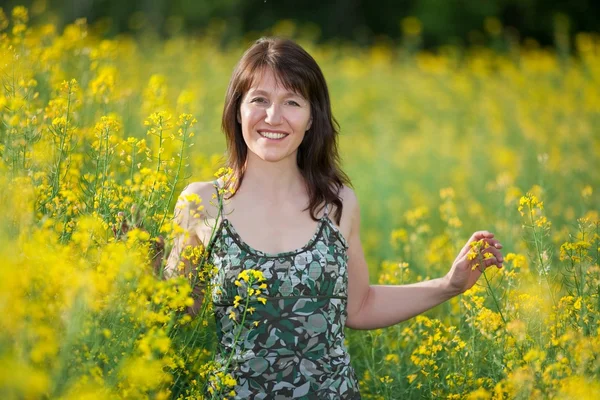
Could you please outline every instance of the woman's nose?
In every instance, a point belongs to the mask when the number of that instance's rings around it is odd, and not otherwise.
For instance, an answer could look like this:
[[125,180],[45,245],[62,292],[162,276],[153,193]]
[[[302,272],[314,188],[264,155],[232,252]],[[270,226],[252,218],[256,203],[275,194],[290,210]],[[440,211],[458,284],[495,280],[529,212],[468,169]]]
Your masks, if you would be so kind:
[[266,113],[266,115],[265,122],[271,125],[277,125],[281,123],[282,116],[281,115],[281,110],[280,108],[277,104],[273,103],[267,108]]

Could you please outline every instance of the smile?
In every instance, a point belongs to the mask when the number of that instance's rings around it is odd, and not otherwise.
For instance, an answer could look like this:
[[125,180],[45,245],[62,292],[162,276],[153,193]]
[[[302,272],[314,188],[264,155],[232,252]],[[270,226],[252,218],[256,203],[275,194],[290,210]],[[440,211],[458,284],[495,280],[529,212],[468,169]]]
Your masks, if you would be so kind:
[[269,139],[275,140],[279,140],[285,138],[289,134],[281,133],[274,132],[262,131],[257,132],[263,137]]

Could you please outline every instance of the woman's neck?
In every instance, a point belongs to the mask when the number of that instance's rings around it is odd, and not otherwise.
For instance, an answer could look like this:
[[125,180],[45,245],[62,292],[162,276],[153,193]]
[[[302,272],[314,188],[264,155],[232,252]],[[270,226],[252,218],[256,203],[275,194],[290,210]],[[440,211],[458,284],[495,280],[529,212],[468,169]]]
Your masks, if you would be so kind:
[[287,157],[286,159],[276,162],[271,162],[265,161],[249,153],[242,183],[240,190],[251,192],[256,194],[260,193],[261,197],[268,198],[274,200],[284,200],[290,197],[290,195],[297,195],[306,191],[304,179],[297,165],[295,157]]

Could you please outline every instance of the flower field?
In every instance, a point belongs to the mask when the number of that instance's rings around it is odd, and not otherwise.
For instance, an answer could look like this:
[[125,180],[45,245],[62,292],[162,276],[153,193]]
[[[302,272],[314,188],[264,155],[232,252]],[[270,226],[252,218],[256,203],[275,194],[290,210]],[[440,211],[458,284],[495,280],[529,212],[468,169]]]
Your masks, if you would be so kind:
[[[488,270],[473,289],[414,319],[384,330],[347,331],[349,348],[364,399],[597,399],[600,384],[600,35],[576,34],[571,55],[527,44],[502,53],[485,48],[443,48],[436,52],[416,51],[410,46],[396,47],[383,43],[365,49],[346,44],[314,44],[309,34],[284,21],[272,33],[293,36],[317,59],[328,81],[334,113],[341,127],[340,144],[343,167],[351,178],[361,205],[364,244],[372,284],[401,284],[445,275],[468,236],[475,230],[491,230],[504,245],[505,268]],[[0,399],[166,399],[235,398],[235,380],[213,362],[214,319],[208,304],[193,318],[184,311],[193,303],[191,282],[184,276],[166,280],[152,266],[150,255],[159,235],[167,240],[178,230],[171,217],[179,192],[191,181],[212,179],[224,162],[225,140],[220,128],[223,100],[232,69],[251,39],[221,48],[218,23],[201,36],[179,36],[163,39],[145,35],[104,38],[103,25],[89,26],[82,19],[60,30],[52,24],[30,26],[27,8],[0,11],[0,351]],[[129,224],[144,226],[116,239],[113,231],[122,226],[121,210]],[[242,277],[253,294],[251,284],[262,281],[253,275]],[[208,266],[199,272],[206,281],[212,272]]]

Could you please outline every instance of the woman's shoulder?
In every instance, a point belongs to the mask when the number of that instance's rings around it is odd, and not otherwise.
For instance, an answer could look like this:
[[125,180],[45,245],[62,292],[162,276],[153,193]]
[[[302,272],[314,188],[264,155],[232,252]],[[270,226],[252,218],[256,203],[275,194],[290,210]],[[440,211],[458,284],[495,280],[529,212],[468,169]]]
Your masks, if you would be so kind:
[[211,198],[213,193],[216,193],[215,185],[215,181],[199,181],[197,182],[192,182],[187,185],[182,191],[182,195],[197,195],[204,199],[205,198]]
[[338,192],[338,196],[342,203],[342,218],[344,218],[344,215],[349,215],[353,214],[358,207],[358,201],[357,197],[353,188],[345,184],[343,184],[340,188]]
[[[345,237],[348,237],[354,219],[356,214],[359,213],[359,209],[358,200],[356,195],[354,189],[347,185],[342,185],[338,192],[338,196],[342,203],[342,210],[340,222],[338,227]],[[333,204],[332,214],[334,215],[338,208]]]
[[355,205],[358,201],[354,189],[349,186],[345,184],[343,184],[338,193],[340,199],[346,208],[346,205],[352,206]]
[[208,181],[204,182],[200,181],[198,182],[191,182],[184,188],[179,196],[176,207],[176,210],[184,210],[184,213],[194,215],[195,219],[206,219],[216,215],[216,203],[214,200],[216,193],[215,185],[213,181]]

